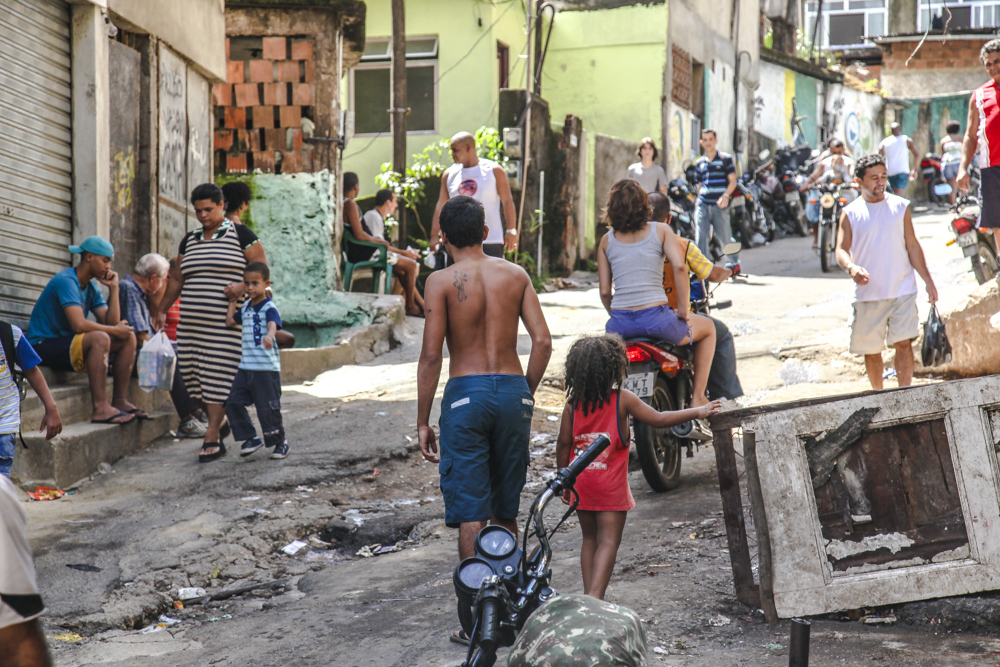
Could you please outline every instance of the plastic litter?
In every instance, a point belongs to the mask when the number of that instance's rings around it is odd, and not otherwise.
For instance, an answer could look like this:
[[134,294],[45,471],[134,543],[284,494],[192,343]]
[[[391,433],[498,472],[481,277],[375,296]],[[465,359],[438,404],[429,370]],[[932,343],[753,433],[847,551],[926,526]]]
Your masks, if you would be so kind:
[[898,372],[893,368],[887,368],[883,373],[883,379],[892,379],[896,377]]
[[256,495],[250,495],[252,496],[247,496],[240,499],[243,501],[255,501],[260,499],[260,496]]
[[731,624],[731,619],[721,614],[717,614],[711,617],[710,617],[708,622],[711,626],[715,627],[719,627]]
[[169,617],[161,614],[159,617],[159,622],[167,626],[175,624],[180,622],[180,620]]
[[193,599],[199,599],[205,597],[207,594],[204,588],[198,587],[185,587],[178,590],[178,597],[181,601]]
[[170,342],[165,332],[161,332],[154,335],[140,350],[137,364],[139,384],[143,390],[149,392],[155,390],[170,391],[172,384],[177,358]]
[[783,645],[776,643],[770,643],[765,645],[765,648],[773,650],[782,650],[785,648]]
[[183,602],[179,600],[174,600],[173,605],[174,609],[184,609],[184,606]]
[[261,515],[270,514],[270,511],[260,508],[255,508],[254,507],[253,512]]
[[296,540],[281,548],[281,551],[289,555],[294,555],[298,553],[303,548],[308,546],[308,543],[298,540]]
[[661,647],[658,646],[653,649],[654,653],[662,655],[666,655],[670,653],[665,649]]
[[559,421],[560,417],[555,415],[548,415],[546,420],[554,422]]
[[67,494],[64,491],[54,488],[38,486],[34,492],[27,492],[27,495],[34,500],[39,501],[45,501],[58,499]]
[[48,637],[48,639],[57,641],[70,642],[78,642],[83,641],[83,637],[75,632],[66,632],[60,634]]
[[98,471],[101,475],[105,475],[113,472],[112,468],[109,464],[105,462],[101,462],[98,467]]

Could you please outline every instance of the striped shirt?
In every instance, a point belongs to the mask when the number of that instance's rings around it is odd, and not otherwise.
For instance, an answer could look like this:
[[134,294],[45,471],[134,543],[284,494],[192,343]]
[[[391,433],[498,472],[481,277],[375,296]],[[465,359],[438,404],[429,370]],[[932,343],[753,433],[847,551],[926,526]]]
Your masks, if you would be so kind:
[[239,365],[239,369],[257,371],[280,371],[280,355],[275,343],[269,351],[263,345],[263,339],[267,334],[267,326],[269,322],[274,322],[279,329],[282,325],[280,314],[270,297],[265,297],[259,304],[254,305],[248,300],[234,314],[233,318],[235,322],[242,325],[242,357]]
[[[9,364],[2,346],[0,346],[0,434],[18,433],[20,423],[20,395],[11,373]],[[22,372],[32,369],[40,363],[41,359],[30,344],[20,328],[12,325],[15,353],[15,364]]]
[[735,174],[735,168],[732,156],[718,151],[716,155],[711,161],[705,156],[701,156],[695,163],[695,181],[701,184],[698,194],[698,203],[715,204],[719,198],[726,190],[728,186],[728,174]]

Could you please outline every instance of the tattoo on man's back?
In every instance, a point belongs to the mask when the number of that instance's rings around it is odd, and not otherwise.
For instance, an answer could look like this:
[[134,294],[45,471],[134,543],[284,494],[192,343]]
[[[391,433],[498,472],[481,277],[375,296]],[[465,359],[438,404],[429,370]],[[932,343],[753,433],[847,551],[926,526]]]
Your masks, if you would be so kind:
[[457,289],[458,292],[457,297],[460,302],[465,300],[469,297],[465,291],[465,284],[467,281],[467,274],[456,270],[454,272],[455,278],[454,285]]

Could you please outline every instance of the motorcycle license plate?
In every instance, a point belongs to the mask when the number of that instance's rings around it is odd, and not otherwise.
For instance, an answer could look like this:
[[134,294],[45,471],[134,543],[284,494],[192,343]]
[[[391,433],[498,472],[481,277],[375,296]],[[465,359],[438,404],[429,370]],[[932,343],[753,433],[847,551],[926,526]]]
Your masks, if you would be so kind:
[[624,381],[623,388],[635,394],[641,398],[648,397],[652,395],[655,382],[655,372],[648,372],[640,374],[627,376]]
[[958,243],[963,249],[964,256],[968,257],[977,254],[978,250],[978,237],[976,231],[971,231],[960,234],[958,238]]

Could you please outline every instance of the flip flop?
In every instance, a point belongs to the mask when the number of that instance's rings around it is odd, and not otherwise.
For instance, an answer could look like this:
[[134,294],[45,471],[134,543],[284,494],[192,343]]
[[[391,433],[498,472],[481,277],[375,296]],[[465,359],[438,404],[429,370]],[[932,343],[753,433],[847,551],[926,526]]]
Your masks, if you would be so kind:
[[134,408],[130,410],[124,411],[125,413],[135,415],[135,419],[142,421],[149,420],[153,419],[144,411],[138,408]]
[[215,452],[210,454],[199,454],[199,463],[205,463],[214,461],[226,455],[226,450],[225,445],[221,442],[204,442],[202,448],[203,449],[211,447],[216,447],[219,449]]
[[449,635],[449,640],[452,642],[463,645],[468,646],[470,642],[469,637],[465,634],[464,630],[457,630]]
[[[90,419],[91,423],[96,424],[111,424],[122,425],[130,423],[136,418],[125,411],[121,411],[116,414],[105,419]],[[122,417],[131,417],[124,421],[114,421]]]

